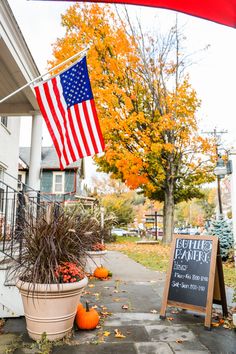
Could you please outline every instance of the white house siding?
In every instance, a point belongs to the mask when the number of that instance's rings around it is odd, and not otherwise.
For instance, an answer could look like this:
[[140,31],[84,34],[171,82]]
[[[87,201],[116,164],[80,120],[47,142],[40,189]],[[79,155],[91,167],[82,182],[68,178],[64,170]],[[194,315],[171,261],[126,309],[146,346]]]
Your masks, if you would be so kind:
[[[6,168],[6,172],[17,178],[18,174],[18,169],[19,147],[20,121],[20,117],[8,117],[7,128],[0,122],[0,167]],[[8,184],[14,188],[16,188],[17,184],[15,180],[5,175],[3,180]]]
[[[8,116],[8,122],[7,128],[2,124],[0,118],[0,166],[5,167],[7,172],[17,178],[19,150],[19,140],[20,116],[35,116],[38,112],[39,107],[36,100],[34,91],[32,87],[28,87],[10,98],[7,96],[29,82],[34,78],[39,76],[39,72],[11,9],[7,0],[0,0],[0,99],[7,97],[9,98],[0,104],[0,116]],[[17,183],[12,178],[5,176],[5,182],[11,186],[16,187]]]

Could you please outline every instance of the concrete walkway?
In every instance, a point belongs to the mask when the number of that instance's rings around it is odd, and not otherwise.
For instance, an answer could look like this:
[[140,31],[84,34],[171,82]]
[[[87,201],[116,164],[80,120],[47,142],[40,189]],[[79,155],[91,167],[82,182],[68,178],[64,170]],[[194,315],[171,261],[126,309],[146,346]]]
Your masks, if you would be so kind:
[[[166,274],[149,270],[118,252],[108,252],[105,264],[112,272],[114,277],[107,281],[91,280],[81,300],[83,304],[87,300],[93,305],[97,305],[97,310],[101,312],[101,328],[91,331],[82,331],[75,328],[74,336],[67,341],[62,341],[51,347],[51,353],[56,354],[94,354],[169,354],[173,353],[186,354],[203,354],[207,353],[222,354],[236,354],[236,332],[222,327],[213,328],[210,332],[204,329],[204,316],[194,314],[187,311],[169,308],[166,320],[159,320],[159,313]],[[44,351],[29,338],[26,331],[24,318],[8,319],[3,328],[3,332],[0,337],[0,353],[13,353],[17,354],[30,353],[48,353],[50,345],[46,342],[44,345],[48,351]],[[6,348],[13,351],[6,352]],[[229,298],[232,293],[228,292]]]

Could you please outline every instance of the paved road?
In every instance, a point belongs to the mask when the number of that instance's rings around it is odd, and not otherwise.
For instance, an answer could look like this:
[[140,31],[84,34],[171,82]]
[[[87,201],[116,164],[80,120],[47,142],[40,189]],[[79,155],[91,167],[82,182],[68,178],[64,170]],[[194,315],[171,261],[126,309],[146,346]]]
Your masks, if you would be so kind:
[[[52,354],[101,354],[169,354],[173,353],[186,354],[203,354],[207,353],[222,354],[236,354],[236,332],[222,327],[214,328],[210,331],[204,330],[204,317],[182,310],[177,311],[168,309],[167,320],[160,320],[159,313],[166,274],[149,270],[118,252],[109,252],[104,263],[113,273],[113,277],[107,281],[91,280],[81,300],[84,304],[86,299],[93,305],[97,306],[98,310],[102,312],[101,328],[91,331],[80,331],[75,328],[74,336],[67,343],[62,342],[52,348]],[[0,354],[5,352],[5,346],[14,347],[8,343],[14,343],[16,348],[15,354],[40,353],[34,344],[30,349],[32,342],[27,335],[24,318],[8,320],[4,327],[4,332],[0,337]],[[125,336],[119,339],[116,333]]]

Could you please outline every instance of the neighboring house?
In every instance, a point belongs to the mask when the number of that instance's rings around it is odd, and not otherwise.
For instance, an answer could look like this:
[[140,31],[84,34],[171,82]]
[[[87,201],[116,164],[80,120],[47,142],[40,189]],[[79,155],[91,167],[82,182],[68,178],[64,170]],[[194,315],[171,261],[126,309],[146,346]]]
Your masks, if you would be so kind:
[[[85,197],[85,191],[82,190],[82,181],[84,177],[84,166],[83,159],[78,160],[65,168],[65,170],[61,171],[59,161],[54,147],[42,147],[41,164],[41,173],[40,190],[41,198],[49,198],[50,200],[62,202],[69,201],[78,201],[79,197]],[[18,179],[27,185],[28,181],[28,170],[30,155],[30,147],[20,147]],[[21,188],[20,182],[18,188]]]

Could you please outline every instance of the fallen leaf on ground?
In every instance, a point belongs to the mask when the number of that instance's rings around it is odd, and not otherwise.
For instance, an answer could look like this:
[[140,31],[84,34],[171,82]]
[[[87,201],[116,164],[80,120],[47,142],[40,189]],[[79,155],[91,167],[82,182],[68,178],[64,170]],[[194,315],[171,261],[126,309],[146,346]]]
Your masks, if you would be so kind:
[[100,329],[101,327],[101,325],[97,325],[96,328],[96,329]]
[[118,302],[122,299],[118,298],[114,298],[113,300],[114,302]]
[[103,334],[106,338],[107,337],[112,333],[108,331],[104,331]]
[[130,307],[127,305],[122,305],[122,309],[128,310],[127,309]]
[[116,329],[114,330],[115,334],[116,339],[117,338],[122,338],[120,339],[125,338],[126,338],[126,336],[122,334],[119,330],[120,329]]
[[224,325],[223,323],[223,328],[229,329],[233,329],[234,327],[232,320],[225,320]]
[[93,284],[89,284],[88,287],[91,288],[95,287],[95,285]]
[[179,339],[178,339],[174,342],[179,343],[183,343],[183,340]]
[[106,317],[112,315],[112,313],[110,312],[100,312],[100,313],[102,317]]
[[150,311],[151,313],[156,314],[158,313],[158,311],[154,309]]
[[92,307],[93,309],[97,309],[97,305],[93,305]]
[[119,291],[115,289],[114,291],[113,289],[113,293],[118,293]]
[[175,319],[172,317],[167,317],[167,320],[172,321]]
[[100,295],[100,293],[94,293],[91,295],[99,297]]
[[218,321],[217,323],[213,322],[210,324],[214,327],[219,327],[220,325],[220,323]]

